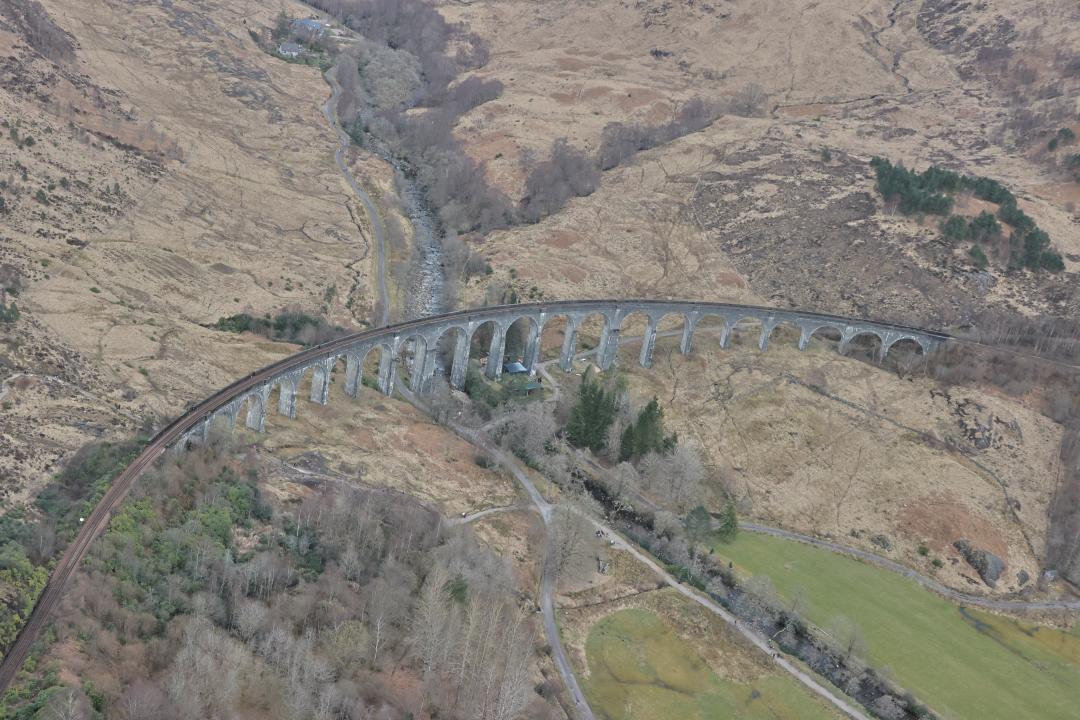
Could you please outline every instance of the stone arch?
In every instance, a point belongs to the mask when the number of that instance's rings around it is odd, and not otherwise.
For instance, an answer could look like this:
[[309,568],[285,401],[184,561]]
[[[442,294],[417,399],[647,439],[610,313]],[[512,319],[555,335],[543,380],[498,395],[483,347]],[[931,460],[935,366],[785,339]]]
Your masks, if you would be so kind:
[[335,368],[344,355],[333,355],[328,357],[314,361],[310,366],[312,373],[311,377],[309,399],[313,402],[320,404],[327,404],[333,379],[333,373]]
[[763,334],[760,341],[760,348],[765,351],[771,342],[775,341],[787,344],[796,345],[801,342],[802,330],[794,319],[778,318],[770,322],[766,321],[763,327]]
[[391,394],[393,387],[393,362],[394,354],[393,349],[389,342],[384,339],[364,348],[358,353],[360,362],[360,371],[358,385],[363,384],[366,378],[373,378],[375,387],[385,394]]
[[881,353],[884,343],[884,338],[877,330],[868,328],[858,328],[853,331],[845,334],[842,340],[840,349],[843,354],[855,357],[869,353],[869,359],[876,359],[881,357]]
[[579,318],[573,313],[556,311],[545,316],[540,332],[536,357],[539,362],[557,359],[561,368],[569,371],[577,346],[577,335],[579,324]]
[[803,325],[802,330],[802,335],[800,339],[800,349],[806,349],[813,339],[839,350],[841,343],[843,340],[844,331],[843,327],[830,323],[816,324]]
[[766,337],[767,319],[752,313],[741,312],[725,316],[725,329],[721,339],[721,347],[729,348],[734,345],[743,346],[753,344],[760,349],[762,345],[762,339]]
[[507,324],[503,318],[484,318],[472,327],[469,337],[469,353],[471,357],[477,357],[479,363],[484,370],[484,375],[490,379],[497,379],[501,374]]
[[884,360],[893,350],[897,350],[907,356],[925,356],[929,354],[928,348],[925,340],[915,335],[903,335],[896,338],[887,340],[881,347],[881,358]]
[[267,400],[259,388],[242,396],[237,402],[235,416],[238,420],[242,417],[246,428],[260,433],[265,431],[265,423],[267,415]]
[[[697,317],[691,320],[693,327],[689,341],[684,343],[687,353],[692,346],[694,336],[714,338],[721,347],[725,346],[730,330],[728,317],[720,311],[707,309],[702,309]],[[684,330],[684,339],[687,337]]]
[[226,406],[208,417],[204,422],[202,433],[204,442],[217,441],[221,439],[228,438],[233,433],[236,417],[234,408]]
[[532,354],[536,352],[539,334],[542,330],[538,319],[530,314],[523,314],[509,321],[506,325],[504,344],[504,356],[506,362],[519,362],[531,371],[531,366],[536,361]]
[[395,376],[399,376],[403,373],[408,378],[410,387],[415,392],[419,392],[428,376],[429,360],[429,338],[419,331],[414,331],[396,338],[393,359]]
[[461,325],[455,324],[439,329],[433,337],[432,343],[435,353],[435,361],[432,373],[448,378],[452,388],[463,389],[467,371],[470,352],[469,340],[470,336],[467,328]]
[[602,369],[607,369],[614,359],[612,350],[618,347],[619,327],[614,322],[619,313],[616,308],[606,309],[599,307],[589,309],[577,314],[577,354],[586,354],[592,357],[593,362]]
[[[276,377],[271,381],[268,398],[276,396],[276,400],[273,404],[277,409],[278,414],[292,418],[296,416],[297,400],[300,384],[304,370],[293,370]],[[268,400],[268,406],[272,403]]]
[[[652,308],[646,307],[629,311],[619,317],[618,334],[609,335],[609,341],[612,345],[609,349],[609,355],[615,357],[617,348],[622,345],[631,345],[626,348],[627,352],[636,352],[638,362],[643,367],[651,367],[653,354],[658,336],[663,332],[682,329],[687,322],[685,312],[666,308]],[[632,349],[632,344],[625,342],[625,338],[641,338],[636,351]]]

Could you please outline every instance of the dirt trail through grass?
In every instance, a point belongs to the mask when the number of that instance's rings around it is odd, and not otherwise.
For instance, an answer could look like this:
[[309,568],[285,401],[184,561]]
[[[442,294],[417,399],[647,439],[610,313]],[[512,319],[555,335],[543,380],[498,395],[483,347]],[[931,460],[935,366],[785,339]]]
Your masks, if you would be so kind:
[[591,628],[586,645],[586,654],[591,676],[582,683],[594,710],[603,720],[648,720],[677,717],[687,720],[765,720],[822,720],[838,717],[822,704],[809,701],[804,689],[789,677],[764,671],[749,683],[720,678],[701,657],[692,645],[678,636],[657,614],[645,609],[633,608],[619,611],[603,619]]

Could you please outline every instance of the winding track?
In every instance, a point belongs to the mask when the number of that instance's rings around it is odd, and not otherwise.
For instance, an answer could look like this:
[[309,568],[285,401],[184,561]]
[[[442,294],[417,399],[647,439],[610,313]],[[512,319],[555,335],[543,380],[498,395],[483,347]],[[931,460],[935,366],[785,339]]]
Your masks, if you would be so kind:
[[[520,313],[535,310],[557,314],[561,308],[636,302],[626,300],[582,301],[568,301],[493,307],[480,310],[465,310],[438,316],[414,320],[345,336],[299,352],[258,370],[218,391],[170,423],[153,438],[136,458],[114,481],[89,516],[80,532],[61,557],[33,612],[0,666],[0,692],[6,690],[56,606],[71,576],[93,542],[104,530],[112,514],[142,472],[202,420],[234,399],[292,369],[304,367],[315,360],[333,357],[359,342],[400,335],[452,320]],[[776,309],[751,306],[738,306],[709,303],[685,303],[708,311],[711,306],[769,312]],[[835,323],[851,323],[852,319],[820,313],[802,313],[807,317],[815,317]],[[952,338],[945,333],[907,328],[946,340]],[[680,304],[660,300],[665,305]]]

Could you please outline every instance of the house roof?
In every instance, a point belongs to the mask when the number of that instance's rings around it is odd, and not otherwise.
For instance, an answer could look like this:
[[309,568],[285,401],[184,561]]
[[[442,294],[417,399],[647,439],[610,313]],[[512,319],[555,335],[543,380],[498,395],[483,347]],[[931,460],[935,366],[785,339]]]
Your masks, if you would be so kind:
[[308,30],[321,30],[323,27],[323,23],[313,19],[307,18],[295,20],[293,24],[295,26],[299,25]]
[[280,45],[278,49],[280,53],[298,53],[302,52],[304,48],[296,43],[288,42]]
[[524,365],[517,361],[513,362],[504,363],[504,372],[512,374],[527,373],[528,371]]

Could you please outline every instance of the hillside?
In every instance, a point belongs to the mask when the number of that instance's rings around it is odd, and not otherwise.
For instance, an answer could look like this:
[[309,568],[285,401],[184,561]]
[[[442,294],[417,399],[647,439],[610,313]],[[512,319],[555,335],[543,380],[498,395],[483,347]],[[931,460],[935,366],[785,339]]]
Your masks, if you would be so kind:
[[[481,245],[498,271],[514,268],[525,287],[535,283],[549,296],[704,295],[950,326],[972,321],[988,306],[1006,311],[1074,316],[1078,309],[1076,273],[1080,259],[1080,187],[1067,164],[1076,144],[1047,145],[1061,129],[1078,130],[1075,103],[1080,93],[1080,59],[1074,54],[1075,10],[1069,2],[1045,2],[1035,14],[1022,2],[969,3],[733,2],[542,3],[484,0],[466,5],[445,3],[441,10],[483,35],[492,45],[491,59],[481,74],[505,83],[503,96],[472,111],[456,130],[493,182],[514,197],[522,196],[522,157],[545,158],[554,139],[565,135],[576,146],[595,152],[608,122],[658,124],[694,97],[721,104],[725,111],[709,128],[640,154],[604,174],[598,191],[539,224],[491,234]],[[1046,230],[1065,261],[1066,273],[1034,273],[993,265],[986,274],[971,265],[964,247],[943,239],[937,217],[899,217],[876,192],[869,160],[876,155],[923,170],[931,165],[996,179],[1019,196],[1019,205]],[[960,198],[957,213],[978,215],[979,201]]]
[[362,212],[333,163],[335,139],[319,109],[330,93],[315,68],[288,64],[261,51],[244,28],[271,23],[276,10],[255,2],[222,4],[195,2],[156,4],[46,2],[44,8],[69,47],[53,60],[25,41],[20,23],[0,13],[0,45],[9,48],[0,77],[0,156],[4,165],[0,264],[17,279],[20,320],[4,326],[0,366],[5,411],[0,416],[0,491],[10,499],[33,491],[82,443],[148,427],[234,378],[289,351],[289,347],[242,341],[237,336],[200,327],[239,312],[276,313],[290,306],[329,316],[335,323],[356,327],[368,319],[374,298],[369,238]]

